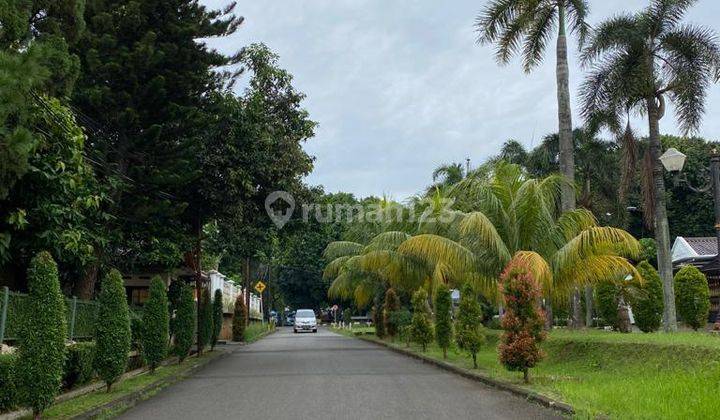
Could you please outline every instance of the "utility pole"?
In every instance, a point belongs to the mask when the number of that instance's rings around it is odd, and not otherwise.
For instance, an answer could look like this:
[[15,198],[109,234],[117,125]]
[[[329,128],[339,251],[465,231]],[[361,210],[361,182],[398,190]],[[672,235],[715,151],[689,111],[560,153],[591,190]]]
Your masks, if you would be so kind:
[[470,170],[470,159],[468,156],[466,159],[466,168],[465,177],[467,178],[469,176]]

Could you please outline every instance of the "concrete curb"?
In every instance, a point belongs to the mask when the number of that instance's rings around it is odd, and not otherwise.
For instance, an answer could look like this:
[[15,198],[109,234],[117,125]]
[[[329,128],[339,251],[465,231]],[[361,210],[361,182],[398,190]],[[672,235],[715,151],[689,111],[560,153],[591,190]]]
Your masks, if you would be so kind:
[[485,375],[467,370],[443,361],[437,360],[421,354],[408,350],[390,345],[382,341],[379,341],[372,338],[360,336],[355,336],[355,338],[382,346],[394,352],[408,356],[450,372],[460,375],[464,377],[493,387],[508,392],[544,406],[558,411],[569,416],[575,414],[573,407],[568,404],[516,385],[492,378]]

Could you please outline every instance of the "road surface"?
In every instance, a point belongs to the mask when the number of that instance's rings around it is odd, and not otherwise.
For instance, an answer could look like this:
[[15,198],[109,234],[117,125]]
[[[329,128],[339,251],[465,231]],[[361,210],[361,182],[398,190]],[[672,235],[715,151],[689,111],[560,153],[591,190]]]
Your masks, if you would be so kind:
[[335,334],[323,328],[316,334],[309,333],[295,335],[287,327],[251,345],[240,348],[229,356],[212,363],[184,381],[167,388],[124,414],[126,419],[218,419],[233,418],[247,420],[294,419],[540,419],[561,418],[557,413],[505,392],[488,387],[369,343]]

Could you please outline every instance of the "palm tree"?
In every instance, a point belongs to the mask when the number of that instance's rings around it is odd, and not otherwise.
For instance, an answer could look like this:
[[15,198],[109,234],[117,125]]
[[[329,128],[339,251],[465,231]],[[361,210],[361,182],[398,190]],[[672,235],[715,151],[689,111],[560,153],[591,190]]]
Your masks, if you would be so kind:
[[653,0],[650,6],[634,14],[621,14],[606,21],[597,27],[582,54],[581,61],[592,68],[581,88],[583,103],[583,116],[591,127],[605,125],[620,135],[623,126],[622,119],[632,112],[647,116],[649,128],[649,144],[653,184],[652,199],[658,255],[658,266],[663,283],[664,301],[664,331],[673,331],[677,329],[669,235],[662,164],[659,159],[661,151],[659,122],[665,114],[666,97],[674,103],[678,122],[685,133],[697,130],[705,109],[704,104],[708,86],[718,79],[720,66],[720,50],[715,35],[710,29],[681,23],[686,12],[696,0]]
[[436,190],[444,190],[459,182],[466,176],[463,164],[454,161],[453,163],[440,165],[433,171],[432,176],[433,184],[428,187],[426,191],[426,195],[430,195],[434,194]]
[[479,44],[497,43],[496,60],[506,65],[515,54],[522,55],[524,71],[528,73],[541,62],[552,32],[557,26],[556,61],[557,94],[560,147],[560,170],[569,182],[563,186],[561,203],[563,211],[575,209],[573,140],[572,135],[572,122],[570,102],[566,26],[569,25],[570,32],[577,34],[581,45],[589,28],[585,21],[588,11],[587,0],[493,0],[481,13],[476,20]]

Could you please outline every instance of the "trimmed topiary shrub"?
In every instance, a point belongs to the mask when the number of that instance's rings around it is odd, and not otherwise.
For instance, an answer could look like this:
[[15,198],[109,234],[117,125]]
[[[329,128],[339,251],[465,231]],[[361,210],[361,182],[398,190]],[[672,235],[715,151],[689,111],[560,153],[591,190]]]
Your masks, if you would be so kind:
[[131,333],[129,313],[122,277],[118,270],[113,269],[103,280],[98,300],[99,306],[96,336],[95,368],[99,376],[106,384],[107,391],[109,392],[113,383],[117,381],[126,369],[131,343]]
[[426,351],[428,344],[432,342],[433,338],[433,328],[430,319],[430,309],[427,302],[428,297],[427,293],[424,289],[420,289],[414,293],[412,298],[413,310],[412,320],[410,328],[411,341],[422,346],[423,351]]
[[184,361],[187,356],[194,341],[195,323],[195,313],[193,295],[193,289],[186,283],[177,282],[181,284],[179,293],[178,306],[175,312],[174,325],[175,331],[174,354],[178,357],[180,362]]
[[451,312],[452,306],[452,302],[451,293],[447,285],[442,284],[438,286],[435,295],[435,335],[438,346],[442,349],[444,358],[447,358],[447,350],[450,346],[453,338],[452,323],[452,316]]
[[408,347],[411,339],[411,334],[412,314],[407,308],[402,308],[393,312],[390,317],[392,322],[396,325],[397,331],[402,341],[403,340]]
[[346,308],[343,312],[342,314],[343,322],[348,323],[352,322],[352,311],[350,308]]
[[375,329],[375,333],[377,337],[381,338],[385,337],[386,333],[384,327],[384,317],[383,313],[384,305],[384,293],[379,293],[375,299],[375,304],[373,308],[373,314],[372,318]]
[[235,302],[233,318],[232,325],[232,329],[233,341],[240,342],[245,341],[245,332],[246,326],[245,321],[247,310],[244,300],[243,295],[238,295]]
[[477,368],[477,354],[485,342],[485,336],[482,321],[483,315],[481,306],[473,289],[469,284],[465,284],[461,292],[456,324],[456,340],[460,348],[470,353],[473,360],[474,368]]
[[539,285],[526,266],[518,264],[510,264],[501,276],[501,286],[500,290],[505,304],[505,311],[501,323],[504,330],[499,347],[500,361],[508,370],[523,372],[524,382],[529,383],[529,369],[537,365],[544,356],[538,345],[545,339],[544,324],[544,319],[538,305],[541,295],[541,291]]
[[705,326],[708,321],[708,315],[710,306],[708,282],[704,274],[700,270],[693,266],[689,265],[685,265],[675,275],[675,283],[676,303],[678,314],[686,324],[695,330]]
[[596,311],[600,317],[604,320],[605,324],[610,326],[617,330],[619,322],[618,311],[618,299],[619,291],[617,285],[610,281],[602,281],[596,285],[595,292],[597,303]]
[[0,354],[0,413],[11,410],[17,407],[17,393],[15,373],[15,369],[17,362],[17,357],[13,354]]
[[64,298],[60,289],[57,266],[48,252],[41,252],[32,259],[28,272],[28,296],[26,300],[20,327],[18,358],[15,370],[20,405],[31,408],[36,417],[51,405],[61,386],[66,349],[65,342],[67,330]]
[[68,389],[89,383],[93,378],[95,374],[94,363],[95,342],[79,342],[67,347],[67,355],[64,367],[63,384],[63,388]]
[[212,304],[209,291],[205,288],[202,288],[201,292],[200,315],[199,313],[198,328],[199,328],[198,335],[199,344],[198,348],[201,354],[210,343],[213,329],[213,315]]
[[169,334],[171,338],[175,338],[175,315],[178,308],[180,304],[181,295],[184,282],[177,280],[171,282],[168,288],[167,293],[168,304],[169,324]]
[[637,293],[634,296],[631,303],[636,325],[642,332],[653,332],[659,329],[662,320],[663,308],[663,296],[662,283],[658,273],[648,261],[643,261],[637,265],[637,269],[644,281],[643,283],[636,282]]
[[213,303],[213,325],[211,339],[211,351],[214,350],[219,338],[222,329],[223,321],[223,294],[221,290],[217,289],[214,294]]
[[394,322],[392,315],[400,309],[400,302],[398,297],[393,288],[389,288],[386,292],[385,297],[383,313],[383,321],[386,335],[392,339],[398,334],[398,326]]
[[148,299],[145,303],[143,315],[143,330],[141,336],[143,358],[148,365],[152,374],[166,356],[169,336],[168,301],[164,282],[160,277],[156,276],[151,279]]

